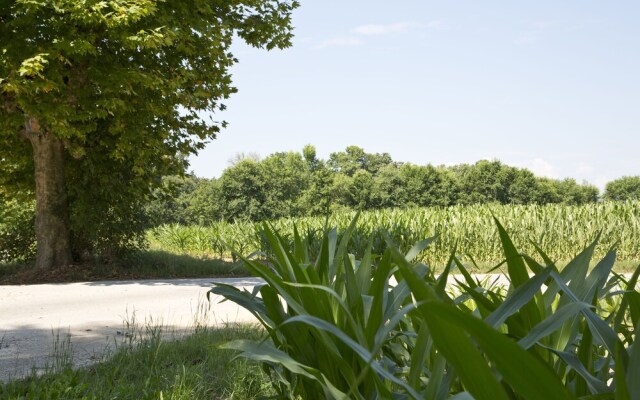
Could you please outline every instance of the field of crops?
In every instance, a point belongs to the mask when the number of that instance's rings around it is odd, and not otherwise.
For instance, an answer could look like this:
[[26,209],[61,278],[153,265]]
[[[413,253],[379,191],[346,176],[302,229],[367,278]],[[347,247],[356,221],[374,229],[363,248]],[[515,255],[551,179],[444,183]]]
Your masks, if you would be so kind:
[[332,230],[319,239],[321,251],[315,259],[310,258],[309,243],[296,234],[292,248],[268,227],[263,231],[275,253],[268,261],[246,260],[245,267],[267,282],[255,292],[219,282],[211,291],[243,307],[256,316],[268,335],[258,341],[234,340],[223,347],[241,351],[241,356],[260,361],[280,399],[475,399],[479,400],[572,399],[640,399],[640,350],[635,333],[640,324],[640,293],[636,290],[640,267],[627,277],[612,272],[616,256],[611,251],[590,270],[594,245],[590,246],[566,265],[561,272],[550,259],[542,265],[515,247],[506,230],[496,224],[499,234],[496,240],[506,258],[504,284],[480,285],[456,257],[451,258],[459,275],[453,284],[449,279],[453,269],[449,266],[437,275],[423,264],[410,262],[427,244],[426,240],[404,253],[390,242],[382,257],[374,260],[369,250],[362,259],[347,254],[347,244],[354,227],[348,228],[341,239]]
[[[381,253],[384,247],[383,232],[387,232],[401,249],[407,250],[418,241],[436,235],[437,239],[422,255],[421,261],[441,265],[445,263],[455,245],[467,262],[472,258],[479,263],[491,263],[503,259],[502,250],[497,239],[496,227],[492,215],[496,217],[510,233],[515,244],[523,251],[530,254],[535,253],[532,241],[544,249],[553,260],[567,261],[577,254],[601,233],[600,243],[596,250],[595,257],[602,257],[612,246],[616,247],[618,260],[640,260],[640,201],[629,202],[606,202],[581,206],[549,205],[541,206],[495,205],[456,206],[448,208],[428,208],[367,211],[360,215],[355,233],[352,239],[350,250],[360,256],[371,240],[375,252]],[[214,222],[207,226],[189,226],[167,225],[156,228],[148,233],[152,247],[174,252],[209,257],[231,257],[230,247],[244,256],[256,251],[270,252],[261,223],[240,222],[234,223]],[[303,236],[320,237],[325,227],[337,227],[339,232],[344,231],[354,217],[356,213],[340,213],[327,218],[317,217],[278,220],[269,222],[286,240],[292,241],[294,224]]]

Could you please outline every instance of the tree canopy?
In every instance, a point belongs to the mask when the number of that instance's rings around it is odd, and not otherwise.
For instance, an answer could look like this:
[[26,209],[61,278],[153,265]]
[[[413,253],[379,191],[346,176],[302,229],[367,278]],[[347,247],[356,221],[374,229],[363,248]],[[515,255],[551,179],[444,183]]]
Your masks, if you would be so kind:
[[[535,176],[531,171],[506,165],[496,160],[450,166],[418,165],[393,161],[388,154],[371,154],[357,146],[349,146],[342,152],[331,153],[328,160],[319,159],[313,145],[306,145],[301,152],[276,153],[261,159],[245,159],[227,168],[218,179],[184,178],[175,198],[167,203],[157,200],[151,203],[150,209],[165,210],[153,219],[157,223],[205,223],[217,220],[262,220],[293,216],[323,215],[346,209],[378,209],[382,208],[441,207],[479,203],[524,204],[547,204],[551,203],[580,204],[598,201],[598,189],[593,185],[579,184],[573,179],[557,180]],[[179,211],[169,212],[177,207]]]
[[636,200],[640,199],[640,176],[627,176],[608,182],[605,188],[604,198],[610,200]]
[[38,266],[51,267],[70,262],[72,218],[66,206],[103,204],[103,210],[117,213],[127,211],[126,199],[140,198],[166,173],[178,173],[185,169],[185,156],[198,151],[226,125],[224,121],[203,120],[203,116],[225,109],[224,101],[235,91],[229,69],[238,61],[229,50],[235,35],[250,45],[266,49],[283,48],[292,44],[291,12],[299,4],[295,1],[263,0],[212,1],[208,0],[175,1],[137,0],[82,1],[72,0],[0,0],[0,159],[3,169],[17,181],[35,173],[36,227],[38,242]]

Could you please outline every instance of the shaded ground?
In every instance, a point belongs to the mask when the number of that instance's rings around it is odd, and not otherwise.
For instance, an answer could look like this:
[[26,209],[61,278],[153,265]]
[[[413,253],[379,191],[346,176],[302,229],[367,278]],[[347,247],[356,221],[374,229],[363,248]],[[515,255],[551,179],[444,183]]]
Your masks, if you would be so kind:
[[241,265],[225,260],[197,258],[186,255],[178,255],[161,251],[145,251],[133,255],[125,260],[117,263],[97,262],[72,265],[66,267],[49,270],[40,270],[24,265],[12,265],[0,264],[0,285],[11,285],[53,283],[80,282],[110,280],[170,279],[186,278],[225,277],[239,277],[249,275]]

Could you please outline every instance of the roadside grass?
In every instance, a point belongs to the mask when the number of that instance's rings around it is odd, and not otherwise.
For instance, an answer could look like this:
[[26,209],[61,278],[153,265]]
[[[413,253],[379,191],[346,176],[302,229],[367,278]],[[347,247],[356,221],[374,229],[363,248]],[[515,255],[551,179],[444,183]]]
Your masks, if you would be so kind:
[[259,340],[265,334],[259,327],[250,325],[230,325],[219,327],[196,326],[193,333],[187,336],[179,335],[176,340],[165,340],[172,334],[159,327],[147,326],[129,333],[111,356],[106,356],[104,361],[79,369],[73,369],[69,357],[70,349],[63,339],[58,338],[60,344],[44,374],[40,375],[34,370],[29,377],[0,385],[0,398],[5,399],[254,399],[271,394],[268,379],[256,363],[243,359],[233,359],[237,353],[218,348],[220,344],[237,339]]
[[195,257],[190,255],[173,253],[163,250],[149,250],[135,253],[126,264],[120,267],[137,271],[140,275],[154,277],[154,276],[166,278],[175,277],[195,278],[198,277],[212,277],[210,276],[223,277],[246,276],[250,273],[240,262],[233,262],[229,260],[214,258]]
[[27,284],[111,280],[156,279],[227,277],[246,276],[250,273],[239,263],[235,263],[227,260],[203,258],[184,254],[177,254],[160,250],[138,251],[116,262],[109,262],[99,259],[49,271],[41,271],[28,264],[6,264],[0,263],[0,284]]

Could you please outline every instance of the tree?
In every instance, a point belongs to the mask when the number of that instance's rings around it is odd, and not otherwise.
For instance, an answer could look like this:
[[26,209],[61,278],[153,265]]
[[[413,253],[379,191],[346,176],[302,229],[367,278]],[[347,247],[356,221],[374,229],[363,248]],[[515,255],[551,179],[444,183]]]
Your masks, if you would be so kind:
[[207,225],[222,218],[223,207],[221,199],[221,189],[220,181],[215,179],[205,179],[199,178],[198,185],[189,198],[187,208],[185,212],[192,224]]
[[365,170],[358,170],[353,175],[350,188],[349,187],[350,206],[355,209],[360,210],[368,209],[372,207],[373,177],[371,173]]
[[[309,179],[309,183],[299,199],[300,208],[305,210],[310,215],[326,215],[330,214],[332,205],[335,197],[335,193],[333,189],[335,176],[335,173],[328,169],[323,161],[315,159],[315,153],[314,155],[311,173]],[[304,153],[306,162],[309,162],[308,153]]]
[[589,203],[597,201],[599,193],[597,187],[584,183],[581,185],[576,182],[575,179],[569,178],[561,180],[555,180],[554,183],[557,189],[557,191],[562,203],[566,204],[577,205]]
[[152,191],[152,195],[145,205],[145,212],[149,217],[153,225],[156,226],[163,224],[187,224],[196,223],[190,214],[189,208],[196,191],[199,187],[204,186],[204,179],[198,178],[188,175],[183,176],[177,175],[167,175],[162,178],[162,185]]
[[382,167],[393,163],[391,156],[387,153],[374,153],[376,154],[367,153],[361,148],[357,146],[348,146],[344,152],[339,152],[331,153],[327,165],[332,170],[351,177],[359,170],[365,170],[375,175]]
[[411,164],[405,164],[400,167],[400,173],[405,183],[406,193],[406,198],[404,206],[439,206],[444,207],[452,205],[456,203],[458,189],[452,173],[442,168],[437,168],[431,165],[423,166],[419,166]]
[[290,216],[297,216],[302,214],[303,210],[300,206],[299,198],[309,185],[309,176],[306,171],[307,165],[301,154],[294,152],[279,152],[271,155],[263,160],[260,164],[263,178],[265,181],[265,204],[263,205],[266,211],[266,217],[272,219]]
[[559,192],[558,184],[556,184],[557,180],[549,178],[543,177],[536,177],[537,185],[537,192],[533,202],[539,204],[562,203],[562,198]]
[[304,159],[307,164],[308,170],[311,172],[315,171],[319,166],[320,161],[317,157],[316,147],[310,144],[306,144],[303,148],[302,154]]
[[268,212],[265,208],[266,183],[260,163],[249,159],[240,162],[234,166],[226,169],[220,178],[220,198],[223,205],[223,218],[229,221],[240,220],[251,220],[256,221],[268,218]]
[[531,171],[524,169],[515,169],[515,175],[508,189],[508,195],[510,203],[517,204],[525,204],[536,203],[538,200],[540,191],[538,183],[535,176]]
[[232,157],[228,160],[228,164],[231,168],[232,167],[244,160],[252,160],[258,162],[261,160],[261,156],[258,153],[254,152],[245,153],[243,152],[239,152],[241,153],[237,153]]
[[356,171],[365,168],[366,156],[365,150],[357,146],[348,146],[344,152],[337,152],[331,153],[327,162],[327,165],[331,170],[350,177],[354,175]]
[[[229,50],[234,34],[254,47],[283,48],[291,44],[291,12],[299,4],[295,1],[257,0],[217,1],[195,0],[188,1],[120,0],[103,1],[47,0],[32,1],[0,0],[0,145],[0,163],[14,166],[25,154],[14,154],[15,147],[4,146],[24,139],[30,144],[35,178],[37,255],[36,266],[44,269],[71,263],[68,169],[73,160],[91,160],[97,153],[108,164],[98,172],[103,173],[112,165],[130,182],[145,183],[140,190],[146,190],[166,172],[184,167],[180,157],[196,152],[224,126],[226,122],[202,121],[201,114],[225,109],[223,101],[235,92],[228,69],[237,61]],[[110,185],[119,180],[117,176],[108,180]]]
[[398,167],[397,165],[390,164],[383,167],[378,171],[374,178],[372,198],[376,208],[386,208],[405,207],[407,204],[407,183],[405,180],[406,176],[399,171],[405,166]]
[[630,200],[640,200],[640,176],[627,176],[611,181],[606,184],[604,198],[608,200],[615,200],[619,201]]
[[505,168],[500,161],[481,160],[472,165],[461,165],[454,168],[461,189],[460,198],[460,204],[467,204],[496,202],[507,203],[506,199],[508,186],[505,186],[503,181],[506,176],[503,170]]

